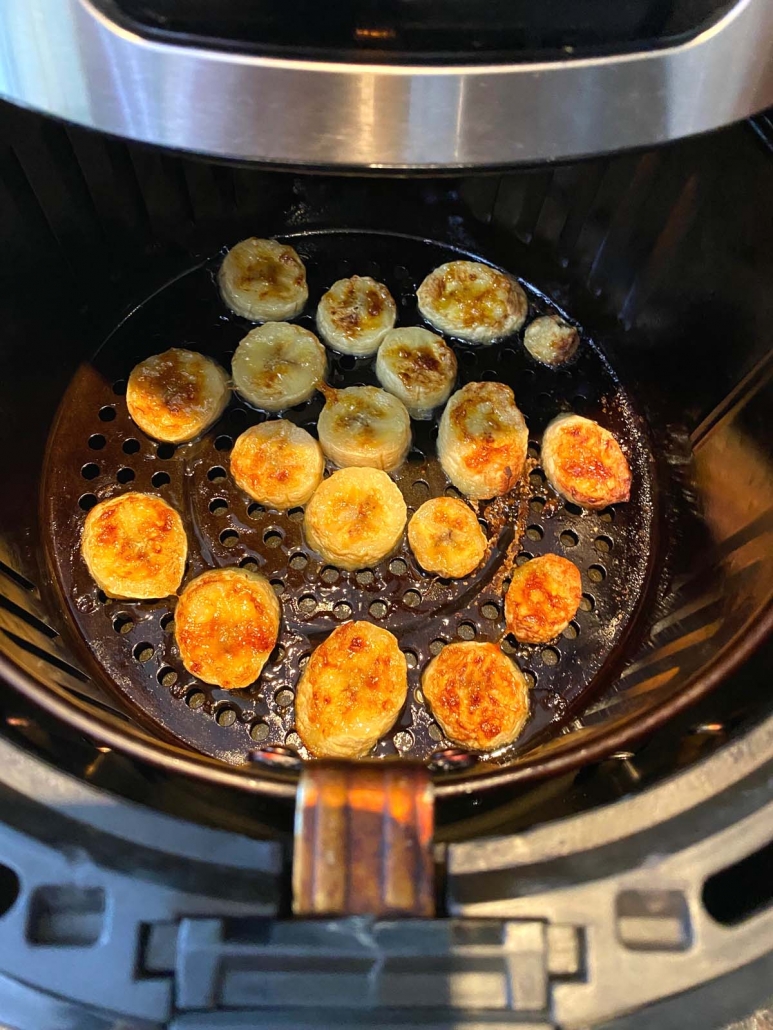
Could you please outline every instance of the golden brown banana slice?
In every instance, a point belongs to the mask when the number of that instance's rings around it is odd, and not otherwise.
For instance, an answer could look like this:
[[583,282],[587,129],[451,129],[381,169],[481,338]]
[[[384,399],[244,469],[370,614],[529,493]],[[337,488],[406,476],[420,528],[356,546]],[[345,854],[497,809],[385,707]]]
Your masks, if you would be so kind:
[[448,645],[429,662],[422,676],[422,690],[435,718],[448,739],[467,748],[478,750],[494,750],[513,742],[523,729],[529,713],[528,685],[519,668],[491,642],[461,642]]
[[629,500],[632,478],[627,460],[618,442],[610,432],[594,421],[574,414],[564,414],[556,418],[547,426],[543,438],[541,452],[542,464],[547,477],[554,489],[565,498],[583,507],[597,509]]
[[384,471],[370,468],[351,467],[337,471],[322,482],[308,503],[305,511],[304,532],[308,544],[328,562],[343,569],[354,570],[374,565],[393,552],[401,540],[407,516],[407,509],[401,492]]
[[237,485],[256,501],[267,507],[282,510],[306,503],[322,481],[324,469],[324,457],[318,443],[308,432],[288,421],[280,419],[261,423],[248,429],[236,439],[230,458],[231,470]]
[[174,614],[175,634],[184,666],[193,675],[203,681],[227,689],[240,689],[248,686],[257,679],[277,640],[281,610],[274,589],[262,575],[239,568],[221,568],[207,571],[192,581],[181,594]]
[[426,277],[419,287],[417,293],[419,312],[438,330],[459,339],[481,344],[490,344],[513,333],[523,325],[528,311],[528,301],[522,288],[514,279],[485,264],[466,260],[458,260],[441,265]]
[[218,278],[222,296],[226,304],[236,313],[253,321],[283,320],[293,318],[302,311],[308,298],[305,266],[294,249],[275,240],[251,237],[242,241],[229,250],[222,263]]
[[512,633],[518,641],[525,643],[545,643],[562,633],[576,614],[582,595],[581,571],[571,561],[558,555],[548,554],[533,559],[513,570],[511,582],[505,598],[505,615],[508,632]]
[[386,630],[366,622],[350,622],[339,626],[312,654],[297,685],[295,706],[297,731],[303,743],[313,755],[320,757],[354,758],[366,755],[395,722],[405,702],[407,694],[407,664],[395,637]]
[[234,386],[238,393],[254,407],[271,412],[281,411],[308,400],[323,381],[327,368],[327,358],[324,348],[314,334],[300,326],[283,322],[267,322],[248,333],[240,342],[232,360],[232,371]]
[[396,328],[386,334],[378,351],[376,362],[376,373],[382,386],[401,400],[414,419],[430,419],[434,409],[445,403],[451,392],[457,375],[457,361],[453,350],[439,337],[425,329],[419,327]]
[[461,500],[448,497],[437,497],[424,502],[411,518],[408,527],[408,540],[415,557],[424,570],[448,578],[459,578],[468,575],[479,565],[485,553],[487,541],[475,513]]
[[579,344],[579,331],[556,315],[546,315],[535,319],[526,328],[524,334],[524,344],[529,353],[537,360],[547,365],[556,366],[568,361],[577,351]]
[[378,387],[368,386],[355,386],[340,390],[324,389],[326,402],[318,420],[319,441],[326,456],[340,467],[356,466],[377,468],[389,471],[396,469],[403,461],[411,445],[410,417],[402,401]]
[[528,446],[528,430],[522,414],[516,406],[512,389],[502,383],[479,382],[468,384],[452,395],[441,417],[438,438],[438,453],[443,470],[456,488],[471,498],[489,498],[505,494],[516,484],[522,473]]
[[200,435],[218,419],[227,405],[230,397],[228,378],[224,370],[209,357],[184,349],[172,348],[163,353],[148,357],[133,368],[127,383],[126,398],[129,414],[142,431],[154,439],[170,443],[186,442]]
[[187,540],[182,521],[178,513],[159,497],[137,492],[131,492],[97,504],[86,516],[81,543],[81,552],[92,577],[105,594],[113,598],[146,600],[165,597],[176,592],[182,580],[187,557]]
[[339,280],[321,297],[316,316],[317,327],[323,340],[335,351],[356,356],[364,356],[372,354],[377,350],[383,337],[395,324],[397,313],[395,302],[386,286],[369,277],[356,275],[349,278]]

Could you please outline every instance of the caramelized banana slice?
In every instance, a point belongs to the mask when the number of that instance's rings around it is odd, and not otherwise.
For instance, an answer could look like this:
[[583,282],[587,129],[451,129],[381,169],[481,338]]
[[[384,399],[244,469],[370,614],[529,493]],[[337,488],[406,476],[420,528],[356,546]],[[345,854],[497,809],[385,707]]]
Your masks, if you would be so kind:
[[182,580],[187,556],[187,540],[180,515],[159,497],[135,492],[131,492],[97,504],[86,516],[81,543],[81,552],[92,577],[105,594],[113,598],[146,600],[165,597],[176,592]]
[[408,513],[401,492],[384,471],[368,468],[347,468],[336,472],[322,482],[306,507],[304,525],[306,540],[326,561],[343,569],[354,570],[374,565],[391,553],[400,542]]
[[566,414],[557,417],[547,426],[543,438],[541,451],[543,468],[550,483],[557,492],[567,499],[583,507],[597,509],[629,500],[632,477],[627,460],[619,444],[613,435],[594,421],[574,414]]
[[442,264],[426,277],[417,290],[419,312],[434,326],[442,332],[457,338],[475,343],[488,344],[513,333],[523,325],[528,311],[528,301],[522,288],[514,279],[485,264],[464,260]]
[[533,559],[513,570],[511,582],[505,598],[505,614],[507,630],[523,643],[545,643],[563,632],[577,612],[582,594],[581,574],[577,566],[567,559],[552,553]]
[[316,316],[317,327],[323,340],[335,351],[356,356],[365,356],[375,353],[385,333],[394,326],[397,315],[396,305],[387,287],[371,278],[356,276],[339,280],[321,297]]
[[486,538],[474,513],[462,500],[446,497],[437,497],[424,502],[410,520],[408,527],[408,540],[415,557],[424,570],[448,578],[459,578],[468,575],[480,564],[486,549]]
[[277,640],[280,618],[280,606],[273,588],[263,576],[240,568],[221,568],[207,571],[189,583],[181,595],[174,614],[175,634],[184,666],[193,675],[203,681],[227,689],[240,689],[248,686],[257,679]]
[[411,445],[410,418],[404,404],[396,397],[374,386],[355,386],[340,390],[324,389],[326,402],[318,420],[319,441],[326,456],[340,467],[364,466],[392,471],[402,463]]
[[386,630],[366,622],[351,622],[339,626],[312,654],[297,685],[295,706],[297,731],[308,750],[318,757],[354,758],[364,756],[394,724],[405,702],[407,694],[407,664],[395,637]]
[[231,470],[237,485],[256,501],[268,507],[282,510],[306,503],[322,481],[324,469],[324,458],[319,444],[308,432],[286,420],[274,420],[253,426],[240,435],[235,442],[230,458]]
[[219,418],[229,401],[230,393],[227,375],[217,363],[204,355],[184,349],[172,348],[161,354],[150,356],[134,367],[128,379],[126,397],[129,414],[142,431],[154,439],[170,443],[186,442],[201,434]]
[[426,667],[421,680],[422,690],[435,718],[448,739],[467,748],[478,750],[494,750],[513,742],[523,729],[529,712],[528,686],[519,668],[494,644],[485,642],[461,642],[447,645]]
[[248,333],[241,341],[232,359],[232,373],[235,388],[240,395],[256,408],[272,412],[281,411],[308,400],[323,380],[327,369],[327,359],[324,348],[314,334],[298,325],[281,322],[268,322]]
[[528,446],[528,431],[522,414],[516,406],[512,389],[502,383],[481,382],[468,384],[451,397],[439,421],[438,452],[441,464],[451,482],[463,493],[472,498],[489,498],[505,494],[516,484],[523,470]]
[[566,362],[576,353],[579,345],[579,334],[576,328],[555,315],[546,315],[536,319],[527,326],[524,335],[524,344],[529,353],[537,360],[547,365],[556,366]]
[[414,419],[431,419],[433,410],[446,402],[456,381],[457,361],[453,351],[440,337],[420,327],[396,328],[387,333],[378,351],[376,362],[376,373],[382,386],[401,400]]
[[275,240],[251,237],[232,247],[222,262],[218,278],[223,300],[235,313],[253,321],[283,320],[293,318],[303,310],[308,297],[305,266],[294,249]]

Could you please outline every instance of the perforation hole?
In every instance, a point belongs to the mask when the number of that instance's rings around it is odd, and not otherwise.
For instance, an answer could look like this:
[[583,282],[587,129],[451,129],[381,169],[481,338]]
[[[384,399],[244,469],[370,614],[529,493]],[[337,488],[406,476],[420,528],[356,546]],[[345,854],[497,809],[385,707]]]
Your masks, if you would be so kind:
[[277,548],[281,545],[283,538],[283,533],[278,529],[274,528],[266,531],[263,536],[263,543],[269,548]]
[[224,515],[228,510],[228,504],[227,499],[220,497],[214,499],[210,502],[209,509],[210,512],[215,515]]
[[83,466],[81,470],[81,474],[83,478],[90,481],[98,477],[100,473],[100,467],[94,463],[88,463]]
[[255,520],[265,513],[265,508],[261,505],[257,503],[252,503],[248,506],[247,513],[248,517]]
[[606,571],[604,567],[598,564],[594,564],[589,567],[588,572],[588,579],[594,583],[600,583],[606,578]]
[[139,452],[141,446],[139,441],[134,438],[128,438],[123,442],[122,449],[125,454],[132,455]]
[[597,552],[601,554],[607,554],[612,550],[613,542],[611,538],[601,535],[594,540],[594,547]]
[[352,606],[347,602],[340,602],[334,606],[333,611],[334,616],[340,620],[344,620],[350,618],[352,614]]
[[237,531],[231,528],[221,531],[219,538],[221,543],[228,548],[234,547],[239,542],[239,535]]
[[437,723],[431,723],[428,729],[428,733],[431,739],[437,742],[441,741],[443,739],[443,735],[441,730]]
[[356,365],[356,358],[352,355],[341,355],[339,358],[339,365],[342,370],[347,371],[351,371],[355,369]]
[[486,602],[481,608],[481,615],[487,619],[493,621],[499,618],[500,610],[496,604],[492,602]]
[[581,598],[579,606],[580,610],[587,612],[593,611],[595,607],[595,600],[593,596],[589,594],[583,594]]
[[529,475],[529,482],[531,486],[538,489],[544,486],[546,481],[544,474],[541,469],[535,467]]
[[104,448],[106,444],[106,438],[100,434],[94,434],[88,438],[88,446],[93,450],[100,450]]
[[116,419],[116,411],[113,406],[107,405],[109,406],[103,406],[99,411],[99,419],[104,422],[110,422]]
[[567,639],[576,639],[579,635],[579,625],[575,622],[570,622],[568,626],[564,629],[562,635]]
[[226,479],[226,470],[221,466],[212,466],[207,473],[208,479],[212,482],[220,482]]
[[131,616],[124,613],[120,613],[115,616],[112,622],[113,630],[117,633],[123,635],[128,634],[134,627],[135,623]]
[[215,720],[220,727],[230,727],[236,722],[237,716],[237,710],[230,706],[220,706],[215,713]]
[[160,623],[161,629],[165,632],[174,632],[174,613],[167,613],[161,617]]
[[372,585],[375,580],[375,575],[370,569],[364,569],[366,570],[361,570],[356,573],[356,581],[360,587],[367,587]]
[[309,560],[308,556],[302,552],[296,552],[290,557],[288,565],[294,570],[301,571],[307,567]]
[[564,505],[564,510],[569,514],[573,516],[578,517],[582,515],[583,509],[575,503],[567,501]]
[[424,498],[428,498],[430,494],[430,488],[428,483],[423,480],[417,480],[413,482],[412,487],[418,499]]
[[175,454],[177,449],[175,445],[170,443],[160,443],[156,449],[157,458],[164,460],[170,460]]
[[311,595],[303,595],[298,602],[298,609],[300,613],[306,616],[310,616],[315,614],[317,610],[317,600]]
[[602,522],[608,523],[612,523],[615,518],[615,513],[614,509],[610,507],[600,512],[599,517]]
[[154,654],[154,648],[152,644],[147,642],[141,642],[136,645],[133,650],[133,656],[136,661],[143,664],[151,660]]
[[284,582],[280,579],[275,579],[270,580],[270,584],[274,590],[277,596],[281,597],[285,590],[285,586]]
[[571,548],[577,546],[579,542],[579,537],[575,532],[568,530],[561,532],[559,539],[561,544],[566,548]]
[[254,573],[258,572],[259,568],[257,561],[252,557],[243,558],[239,563],[239,567],[249,572]]
[[534,555],[527,551],[521,551],[516,557],[515,563],[518,567],[525,565],[529,561],[533,559]]
[[267,740],[270,734],[269,726],[264,721],[257,721],[252,723],[249,730],[249,734],[252,740],[257,743],[261,743]]
[[200,708],[205,704],[206,698],[205,694],[199,690],[193,690],[187,694],[185,700],[189,708],[196,710]]
[[459,499],[463,496],[457,488],[452,485],[450,485],[445,488],[444,492],[445,496],[451,497]]
[[536,525],[532,525],[526,528],[525,534],[528,539],[532,541],[538,541],[542,540],[544,536],[544,532],[540,526]]
[[392,574],[399,577],[406,574],[408,567],[406,562],[401,558],[396,558],[391,561],[389,565],[389,569]]
[[433,657],[439,655],[448,642],[441,638],[434,638],[429,645],[429,652]]
[[408,669],[414,669],[418,667],[418,655],[412,650],[409,649],[404,651],[406,663]]
[[473,623],[469,622],[462,622],[457,629],[457,634],[460,639],[464,641],[470,641],[476,638],[476,629]]
[[407,590],[403,595],[402,600],[404,605],[410,608],[413,608],[419,605],[421,601],[421,594],[415,590]]
[[128,467],[123,467],[118,470],[116,477],[117,481],[122,484],[127,484],[135,479],[135,474],[134,470]]
[[536,515],[541,514],[546,504],[546,500],[541,497],[535,497],[530,500],[529,505],[530,511]]
[[292,521],[299,522],[303,520],[304,516],[304,511],[302,507],[295,507],[290,509],[287,513],[288,518]]
[[511,634],[507,634],[501,642],[501,650],[508,655],[512,655],[516,653],[518,646],[517,642]]
[[169,484],[171,480],[170,476],[165,472],[160,472],[160,471],[153,474],[151,482],[154,487],[159,488]]
[[339,570],[332,566],[327,566],[322,569],[321,576],[322,581],[326,584],[329,585],[335,584],[338,580],[340,575]]
[[537,443],[531,442],[528,446],[527,450],[527,454],[529,458],[535,459],[539,458],[540,451]]
[[233,446],[233,438],[229,435],[224,434],[217,436],[214,442],[215,449],[219,451],[229,451]]
[[170,667],[166,666],[160,669],[157,675],[157,679],[161,686],[168,688],[174,686],[178,679],[178,675],[176,671]]
[[89,493],[81,495],[78,502],[80,508],[84,511],[90,511],[98,502],[97,498],[94,494]]
[[526,682],[528,688],[532,689],[536,686],[537,678],[535,674],[531,670],[525,669],[527,670],[523,670],[523,675]]
[[376,619],[380,619],[384,618],[387,612],[387,604],[382,600],[376,600],[371,603],[369,607],[369,613],[372,618]]
[[122,379],[113,383],[112,388],[115,395],[119,396],[123,396],[126,394],[127,386],[127,381]]
[[281,644],[277,644],[272,651],[269,657],[269,660],[272,664],[277,665],[281,664],[286,658],[286,650]]
[[540,656],[543,663],[547,666],[554,666],[558,664],[560,657],[559,651],[552,647],[547,647],[542,650]]

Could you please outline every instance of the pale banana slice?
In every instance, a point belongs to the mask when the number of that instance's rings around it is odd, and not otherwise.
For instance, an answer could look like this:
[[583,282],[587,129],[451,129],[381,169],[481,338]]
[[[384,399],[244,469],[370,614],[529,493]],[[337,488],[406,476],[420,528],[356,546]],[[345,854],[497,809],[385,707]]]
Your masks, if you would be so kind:
[[524,346],[535,359],[547,365],[556,366],[568,361],[577,351],[579,344],[579,334],[576,328],[555,315],[546,315],[533,320],[526,328],[524,334]]
[[263,422],[248,429],[236,439],[230,458],[231,471],[238,486],[262,505],[280,510],[306,504],[323,479],[324,457],[318,443],[307,431],[284,419]]
[[415,557],[424,570],[448,578],[459,578],[468,575],[479,565],[485,553],[487,541],[475,514],[462,500],[448,497],[437,497],[424,502],[411,518],[408,527],[408,540]]
[[345,570],[355,570],[375,565],[395,549],[401,540],[407,516],[405,501],[399,489],[384,471],[370,468],[346,468],[335,472],[322,482],[306,506],[304,524],[304,531],[307,543],[329,563]]
[[339,280],[321,297],[316,316],[317,327],[323,340],[333,349],[339,352],[356,356],[365,356],[375,353],[386,332],[394,326],[397,315],[396,305],[387,287],[368,276],[355,276]]
[[469,497],[481,499],[504,495],[516,484],[522,473],[528,448],[528,430],[522,414],[516,406],[512,389],[504,384],[491,382],[474,382],[466,385],[451,397],[441,417],[438,438],[438,453],[442,467],[455,487]]
[[240,341],[232,360],[232,372],[234,387],[241,396],[256,408],[272,412],[284,410],[309,399],[324,379],[327,368],[327,359],[325,349],[314,334],[300,326],[283,322],[267,322],[249,333]]
[[217,363],[202,354],[179,348],[172,348],[161,354],[150,356],[133,368],[127,383],[126,400],[129,413],[136,424],[149,436],[162,442],[175,443],[186,442],[201,434],[219,418],[229,401],[230,391],[226,373]]
[[229,250],[222,263],[218,277],[221,294],[226,304],[236,313],[253,321],[283,320],[293,318],[302,311],[308,298],[305,266],[294,249],[275,240],[251,237],[242,241]]
[[340,467],[357,466],[393,470],[402,463],[411,445],[410,417],[403,403],[393,395],[373,386],[353,386],[341,390],[323,389],[327,401],[318,419],[319,441],[326,456]]
[[439,337],[425,329],[418,327],[394,328],[386,334],[378,351],[376,362],[376,372],[381,385],[404,403],[411,417],[421,420],[431,418],[433,410],[446,402],[452,390],[457,375],[457,361],[453,350]]
[[350,622],[337,627],[310,657],[297,687],[295,706],[297,732],[307,749],[316,757],[356,758],[366,755],[395,722],[407,698],[407,663],[395,637],[389,631],[366,622]]
[[513,333],[522,326],[527,316],[528,302],[525,293],[516,280],[489,266],[478,262],[459,260],[441,265],[426,277],[417,290],[418,306],[422,315],[441,332],[466,341],[483,344],[490,344]]

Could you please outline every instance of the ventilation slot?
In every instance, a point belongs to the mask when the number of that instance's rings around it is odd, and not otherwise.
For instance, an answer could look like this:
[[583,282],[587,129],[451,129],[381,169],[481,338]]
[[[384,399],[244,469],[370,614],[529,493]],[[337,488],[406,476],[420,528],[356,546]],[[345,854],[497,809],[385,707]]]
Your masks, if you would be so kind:
[[735,864],[724,869],[710,877],[704,885],[702,896],[704,906],[713,919],[724,925],[732,926],[740,923],[769,906],[773,900],[773,879],[770,874],[773,867],[773,841]]

